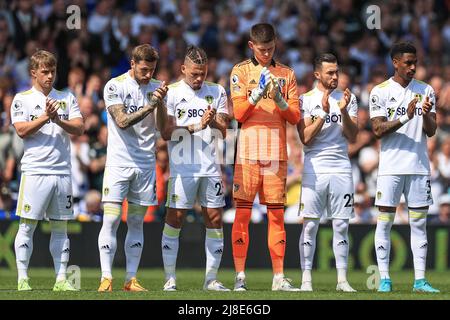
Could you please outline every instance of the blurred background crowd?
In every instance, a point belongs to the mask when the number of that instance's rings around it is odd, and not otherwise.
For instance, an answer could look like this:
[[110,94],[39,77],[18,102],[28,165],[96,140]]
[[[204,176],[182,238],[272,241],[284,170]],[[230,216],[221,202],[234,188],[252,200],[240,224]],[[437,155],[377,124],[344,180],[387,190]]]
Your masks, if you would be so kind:
[[[314,87],[313,62],[315,55],[324,52],[334,52],[338,58],[340,69],[339,88],[349,88],[358,98],[359,131],[356,142],[348,147],[353,169],[356,192],[354,197],[355,213],[354,223],[374,223],[377,212],[373,206],[374,202],[378,161],[379,141],[372,135],[368,107],[368,97],[372,88],[394,74],[389,54],[391,44],[400,39],[412,41],[416,45],[419,63],[415,77],[430,84],[435,89],[438,130],[436,135],[428,140],[428,150],[431,161],[431,185],[435,204],[430,209],[429,222],[433,224],[450,224],[450,2],[445,0],[398,0],[376,1],[336,0],[227,0],[219,1],[197,0],[0,0],[0,218],[16,219],[14,212],[20,177],[20,160],[24,147],[10,122],[10,107],[13,96],[18,92],[29,89],[28,58],[39,48],[54,52],[58,59],[56,89],[70,91],[76,96],[85,121],[85,135],[72,138],[72,172],[75,212],[80,221],[102,221],[101,190],[106,153],[107,133],[103,87],[108,80],[129,70],[129,56],[133,47],[147,42],[159,50],[160,58],[154,78],[171,83],[177,81],[181,75],[180,67],[188,44],[198,45],[206,51],[209,57],[209,70],[207,80],[219,83],[229,92],[229,75],[234,64],[250,57],[247,41],[250,27],[257,22],[270,22],[276,27],[278,36],[275,58],[294,69],[300,95]],[[288,200],[285,219],[287,223],[299,223],[297,215],[303,162],[302,147],[295,127],[288,126],[289,166],[287,185]],[[147,222],[163,220],[166,185],[169,174],[167,144],[160,138],[157,144],[157,190],[160,206],[148,208],[146,218]],[[233,165],[225,165],[222,170],[227,192],[224,220],[232,223],[234,216],[232,193]],[[370,30],[366,23],[368,16],[367,7],[372,4],[379,5],[381,28]],[[66,11],[69,5],[77,5],[81,13],[80,29],[69,29],[66,24],[69,15]],[[252,215],[252,222],[260,222],[265,220],[265,208],[256,201]],[[407,209],[403,202],[398,208],[395,223],[408,223]],[[188,215],[188,222],[201,218],[195,212],[198,208]],[[236,129],[237,125],[234,120],[229,126]]]

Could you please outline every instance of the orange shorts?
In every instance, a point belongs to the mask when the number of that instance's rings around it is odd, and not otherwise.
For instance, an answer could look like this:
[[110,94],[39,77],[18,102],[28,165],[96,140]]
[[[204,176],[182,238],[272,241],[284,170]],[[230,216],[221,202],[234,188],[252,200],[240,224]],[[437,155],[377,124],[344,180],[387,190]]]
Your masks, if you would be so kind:
[[259,193],[260,204],[284,204],[286,201],[286,188],[287,166],[287,161],[269,161],[265,162],[261,161],[253,161],[244,159],[240,159],[238,163],[235,164],[234,172],[233,191],[233,198],[243,200],[253,203],[256,194]]

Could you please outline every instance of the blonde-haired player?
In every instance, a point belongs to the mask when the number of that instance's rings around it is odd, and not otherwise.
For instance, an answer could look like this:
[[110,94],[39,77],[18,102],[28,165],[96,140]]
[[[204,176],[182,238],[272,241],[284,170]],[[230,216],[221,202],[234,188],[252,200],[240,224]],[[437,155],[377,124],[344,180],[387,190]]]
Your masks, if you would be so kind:
[[66,278],[66,273],[70,250],[70,244],[67,234],[67,220],[73,219],[73,203],[70,170],[70,141],[69,134],[78,135],[83,134],[83,120],[75,97],[70,93],[58,91],[52,87],[55,80],[57,60],[51,52],[39,50],[30,57],[29,67],[32,83],[32,89],[17,94],[12,102],[11,111],[12,122],[18,134],[24,141],[24,154],[21,161],[21,168],[22,172],[17,209],[17,215],[21,217],[17,234],[15,240],[15,249],[18,274],[18,291],[31,291],[27,272],[30,259],[33,249],[33,236],[38,220],[49,219],[51,228],[50,251],[53,258],[56,276],[56,282],[52,291],[72,291],[77,290]]

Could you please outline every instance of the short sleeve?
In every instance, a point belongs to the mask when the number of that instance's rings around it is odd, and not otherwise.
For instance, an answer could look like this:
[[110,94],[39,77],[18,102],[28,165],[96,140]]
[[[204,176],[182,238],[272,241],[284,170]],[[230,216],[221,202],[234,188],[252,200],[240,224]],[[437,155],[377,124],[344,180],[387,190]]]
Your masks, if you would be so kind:
[[386,105],[381,92],[380,88],[376,87],[374,87],[371,92],[369,98],[369,106],[370,118],[381,117],[386,117],[387,119],[388,115],[386,109]]
[[227,95],[224,88],[220,85],[219,86],[219,96],[217,108],[217,113],[221,113],[228,114],[227,101]]
[[69,108],[69,120],[76,118],[82,118],[82,117],[78,104],[77,100],[73,94],[71,93],[70,93],[68,98],[70,107]]
[[124,104],[123,93],[123,91],[121,87],[116,81],[112,80],[111,80],[105,85],[104,92],[104,99],[106,108],[107,108],[113,105]]
[[358,107],[356,96],[353,94],[351,94],[351,97],[350,102],[348,108],[348,114],[352,117],[357,117]]
[[307,101],[307,99],[305,99],[304,95],[301,95],[299,99],[299,103],[301,115],[302,120],[303,119],[312,117],[311,116],[311,115]]
[[19,97],[21,96],[16,95],[13,100],[11,106],[11,123],[13,124],[17,122],[24,122],[28,121],[29,115],[28,109],[26,108],[24,100]]

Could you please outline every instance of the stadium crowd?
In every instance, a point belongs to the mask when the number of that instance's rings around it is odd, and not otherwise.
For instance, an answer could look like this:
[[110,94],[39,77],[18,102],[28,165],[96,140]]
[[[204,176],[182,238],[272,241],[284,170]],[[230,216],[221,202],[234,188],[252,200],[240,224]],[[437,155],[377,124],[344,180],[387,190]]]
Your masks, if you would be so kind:
[[[340,69],[339,88],[351,88],[358,100],[358,121],[359,131],[356,142],[349,147],[356,190],[354,201],[356,215],[352,223],[375,223],[374,203],[378,161],[379,142],[372,133],[368,107],[369,94],[372,88],[393,74],[388,52],[391,44],[400,39],[412,41],[418,50],[419,63],[415,78],[429,83],[436,92],[437,102],[436,106],[438,130],[435,136],[428,139],[428,148],[431,161],[431,185],[434,202],[429,211],[429,222],[435,224],[450,224],[450,15],[450,3],[442,0],[384,1],[370,1],[380,7],[381,28],[370,30],[366,24],[368,3],[349,0],[252,0],[207,1],[203,0],[99,0],[74,0],[69,3],[82,9],[80,29],[69,29],[67,23],[69,15],[66,11],[69,1],[59,0],[0,0],[0,218],[15,219],[14,211],[20,179],[20,159],[23,152],[22,140],[16,134],[10,122],[10,106],[15,93],[29,89],[28,59],[38,47],[56,53],[58,61],[56,89],[71,91],[76,97],[85,120],[85,135],[72,138],[72,175],[75,212],[80,221],[102,221],[101,191],[106,155],[107,133],[105,104],[103,100],[103,88],[107,80],[128,71],[130,50],[136,45],[148,43],[155,47],[160,55],[155,78],[171,83],[177,81],[181,75],[180,67],[188,44],[200,45],[209,55],[209,68],[207,80],[219,83],[229,90],[229,79],[232,66],[250,55],[247,44],[249,27],[258,22],[268,22],[276,26],[278,35],[276,59],[292,68],[296,75],[299,94],[307,92],[314,86],[313,61],[317,53],[334,52],[338,58]],[[289,163],[287,185],[286,223],[299,223],[298,208],[302,167],[302,146],[295,126],[288,126]],[[169,174],[167,144],[160,138],[157,143],[157,190],[160,206],[147,209],[146,221],[163,221],[166,184]],[[233,165],[223,165],[223,178],[227,191],[224,222],[232,222],[234,217],[232,189]],[[251,221],[258,222],[265,220],[265,207],[255,203]],[[399,205],[395,223],[408,223],[408,214],[403,205]],[[193,212],[189,216],[190,222],[201,217]],[[234,120],[230,126],[237,129],[237,124]],[[233,109],[229,100],[229,112]]]

